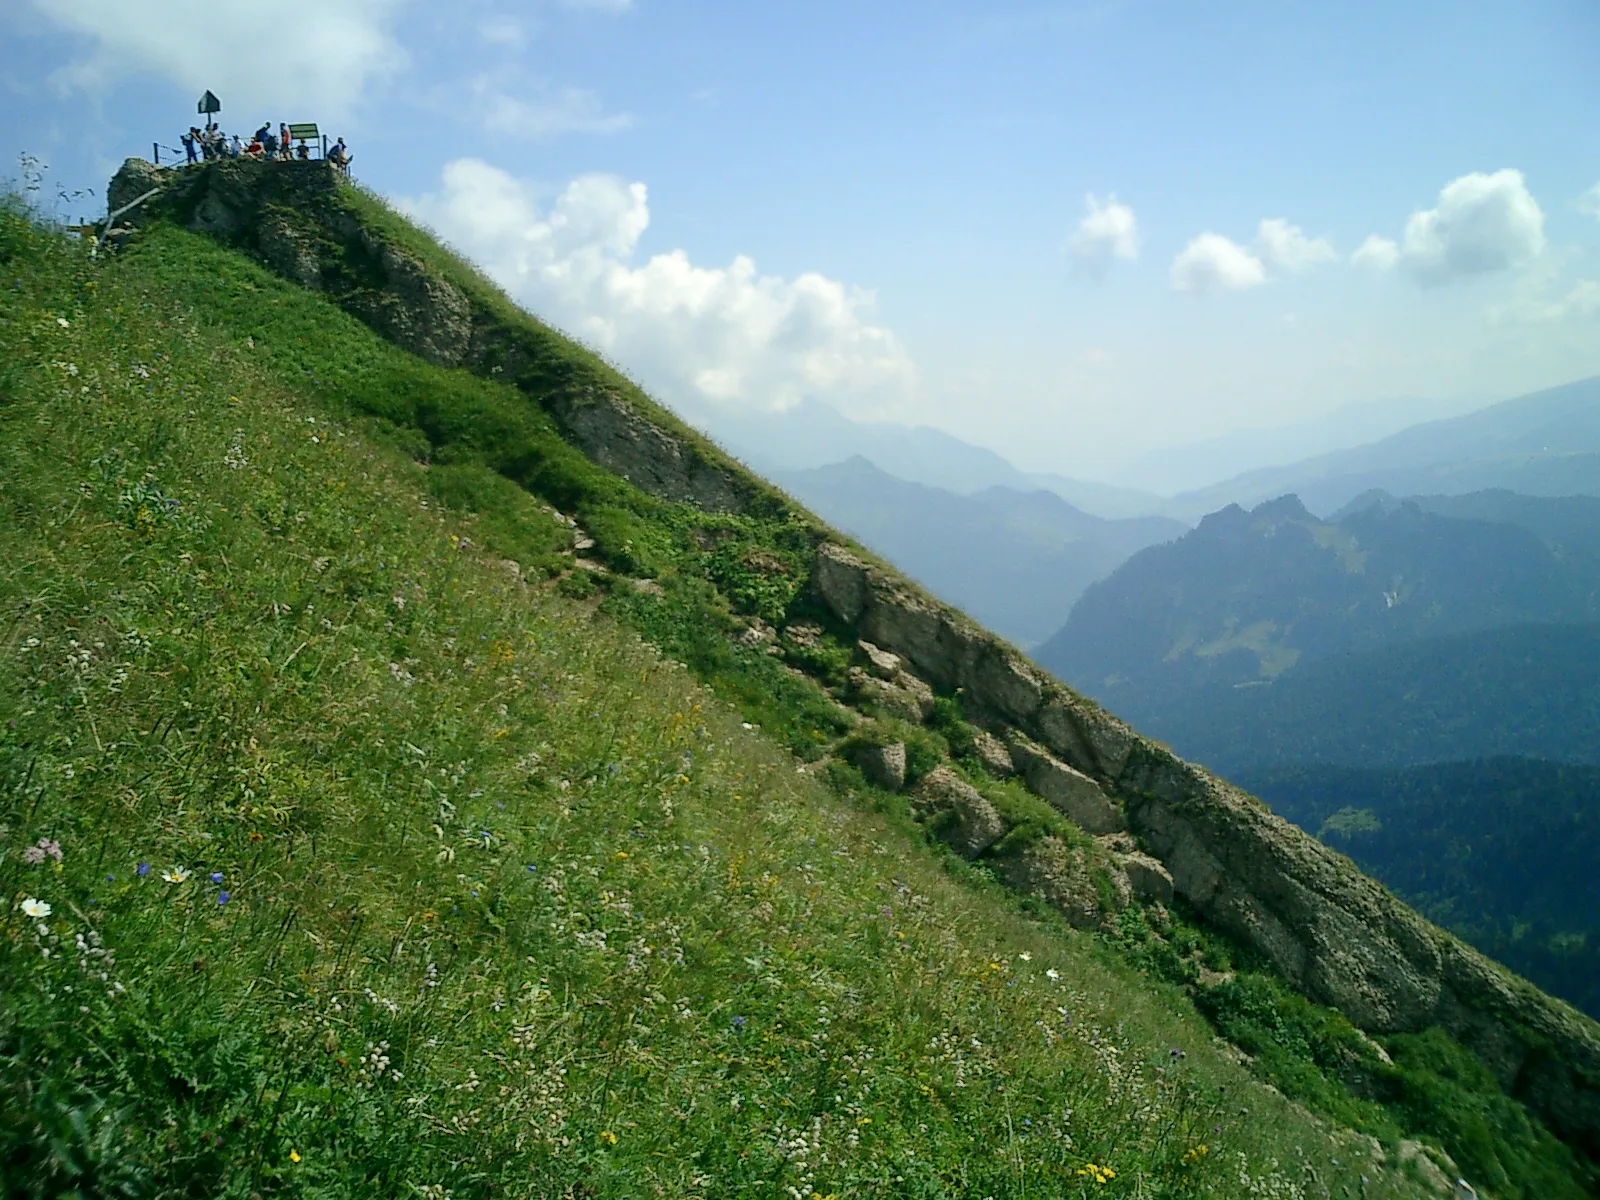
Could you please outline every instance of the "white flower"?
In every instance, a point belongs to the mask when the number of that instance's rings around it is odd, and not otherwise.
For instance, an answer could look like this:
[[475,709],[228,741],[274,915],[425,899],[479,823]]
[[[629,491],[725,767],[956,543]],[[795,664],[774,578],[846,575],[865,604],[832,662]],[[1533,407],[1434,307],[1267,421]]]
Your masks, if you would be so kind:
[[1053,968],[1049,968],[1045,973],[1047,977],[1052,981],[1058,981],[1060,978],[1060,972]]
[[62,328],[69,328],[69,322],[67,319],[58,317],[56,320],[57,325]]
[[164,871],[161,876],[164,881],[174,884],[181,884],[187,881],[191,873],[189,869],[182,867],[175,867]]
[[40,919],[48,917],[53,912],[52,907],[49,903],[30,897],[24,900],[22,906],[23,911],[29,918]]
[[1031,952],[1024,951],[1017,955],[1018,959],[1024,962],[1031,961],[1032,957]]

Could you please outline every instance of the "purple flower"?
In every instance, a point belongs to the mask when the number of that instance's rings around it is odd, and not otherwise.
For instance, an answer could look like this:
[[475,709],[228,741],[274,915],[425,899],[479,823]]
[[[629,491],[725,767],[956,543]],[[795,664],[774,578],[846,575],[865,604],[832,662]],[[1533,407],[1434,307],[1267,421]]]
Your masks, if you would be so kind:
[[45,855],[52,857],[58,863],[63,860],[63,853],[60,845],[57,840],[42,837],[37,844],[37,848]]
[[115,876],[112,874],[108,874],[105,876],[105,880],[107,883],[111,883],[115,881]]
[[222,884],[224,876],[221,871],[211,873],[209,877],[210,881],[215,884]]
[[23,852],[23,861],[28,864],[38,864],[43,862],[46,853],[38,846],[29,846]]
[[140,878],[148,875],[150,871],[150,864],[147,862],[141,862],[137,864],[136,873]]
[[732,1024],[734,1028],[741,1029],[747,1024],[747,1018],[742,1015],[737,1015],[732,1018]]
[[227,904],[231,898],[231,893],[225,890],[218,893],[217,902],[218,906]]

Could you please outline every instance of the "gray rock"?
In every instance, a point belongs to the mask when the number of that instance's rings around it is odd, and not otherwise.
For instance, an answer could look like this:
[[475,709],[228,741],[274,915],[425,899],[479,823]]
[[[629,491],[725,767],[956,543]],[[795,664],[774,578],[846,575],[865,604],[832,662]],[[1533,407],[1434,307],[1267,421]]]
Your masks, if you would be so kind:
[[1121,831],[1127,827],[1123,815],[1094,780],[1057,759],[1043,748],[1020,733],[1013,732],[1008,739],[1011,759],[1029,789],[1090,834],[1106,834]]
[[871,783],[887,790],[897,792],[904,786],[907,763],[906,745],[902,742],[895,742],[884,746],[861,746],[852,753],[851,760]]
[[868,661],[868,670],[879,679],[894,682],[901,673],[901,661],[898,656],[883,650],[865,640],[859,640],[857,645]]
[[933,693],[925,684],[911,676],[902,675],[899,683],[890,683],[874,677],[859,667],[853,667],[846,673],[850,690],[864,709],[876,715],[894,717],[914,723],[923,722],[933,710]]
[[990,802],[948,766],[939,766],[924,778],[912,794],[913,810],[925,820],[941,820],[940,836],[965,858],[975,858],[1003,836],[1007,828],[1003,819]]
[[1001,740],[985,730],[978,729],[974,737],[974,745],[977,756],[987,769],[997,776],[1006,777],[1015,773],[1015,765],[1010,752]]
[[1047,836],[996,863],[997,870],[1010,886],[1026,894],[1035,895],[1057,909],[1077,928],[1108,928],[1111,917],[1130,903],[1132,892],[1127,876],[1111,861],[1081,846],[1069,846],[1058,838]]
[[1133,894],[1141,900],[1165,905],[1172,902],[1174,895],[1174,883],[1170,872],[1157,860],[1148,855],[1136,851],[1117,856],[1116,860],[1127,877]]

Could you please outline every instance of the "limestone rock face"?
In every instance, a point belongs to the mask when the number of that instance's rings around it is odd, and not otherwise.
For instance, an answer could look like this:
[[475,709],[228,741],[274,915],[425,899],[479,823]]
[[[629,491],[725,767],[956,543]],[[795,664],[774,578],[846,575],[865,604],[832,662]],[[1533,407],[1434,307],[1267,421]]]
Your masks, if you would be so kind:
[[430,362],[446,367],[461,365],[471,342],[473,326],[472,306],[465,295],[450,282],[429,272],[416,257],[367,235],[363,239],[382,271],[384,286],[378,290],[360,293],[347,305],[352,312],[390,340]]
[[893,683],[875,677],[858,667],[852,667],[846,675],[851,691],[866,710],[883,716],[896,717],[914,723],[921,723],[932,713],[934,697],[927,685],[913,676],[903,674]]
[[1127,827],[1123,815],[1094,780],[1059,760],[1024,735],[1014,732],[1008,740],[1011,760],[1031,791],[1042,798],[1084,830],[1092,834],[1106,834],[1121,831]]
[[902,741],[882,746],[861,746],[852,753],[851,760],[871,783],[887,790],[897,792],[904,786],[907,762],[906,746]]
[[268,163],[238,160],[165,170],[138,159],[128,159],[107,190],[113,209],[160,183],[161,197],[126,218],[133,225],[163,216],[252,253],[277,272],[302,285],[315,287],[387,338],[431,362],[515,382],[554,415],[572,441],[591,458],[650,493],[717,512],[744,512],[753,492],[737,466],[644,414],[623,394],[628,385],[619,376],[616,388],[578,384],[540,364],[540,351],[411,253],[368,229],[336,201],[345,180],[330,164],[317,161]]
[[1170,905],[1174,897],[1174,881],[1169,871],[1157,860],[1141,852],[1136,851],[1118,855],[1116,860],[1128,879],[1133,895],[1144,901]]
[[992,773],[1003,778],[1016,773],[1014,761],[1010,751],[1002,741],[987,731],[981,729],[976,731],[974,742],[977,756]]
[[883,650],[866,640],[859,640],[857,646],[868,659],[868,671],[879,679],[894,682],[901,673],[901,661],[898,656]]
[[[1112,864],[1096,862],[1083,847],[1071,847],[1056,837],[1043,837],[1017,854],[1000,860],[996,865],[1001,876],[1013,887],[1026,894],[1037,895],[1062,913],[1077,928],[1104,928],[1114,913],[1126,907],[1131,900],[1132,892],[1128,878]],[[1099,887],[1095,878],[1097,870],[1101,877]]]
[[[822,601],[861,637],[901,658],[907,668],[944,691],[962,690],[963,705],[991,728],[1010,727],[1120,801],[1125,820],[1171,877],[1173,889],[1207,919],[1267,956],[1285,977],[1368,1032],[1409,1031],[1439,1023],[1486,1060],[1504,1088],[1537,1110],[1558,1133],[1600,1156],[1600,1026],[1509,973],[1426,921],[1341,856],[1269,812],[1260,802],[1171,753],[1060,684],[971,621],[838,545],[819,547],[812,582]],[[1061,895],[1065,912],[1080,890],[1055,881],[1075,879],[1064,848],[1030,849],[1006,866],[1006,876],[1018,887]]]
[[987,799],[949,767],[939,766],[924,778],[912,794],[913,810],[926,820],[941,822],[940,836],[965,858],[974,858],[994,844],[1006,831],[1005,822]]

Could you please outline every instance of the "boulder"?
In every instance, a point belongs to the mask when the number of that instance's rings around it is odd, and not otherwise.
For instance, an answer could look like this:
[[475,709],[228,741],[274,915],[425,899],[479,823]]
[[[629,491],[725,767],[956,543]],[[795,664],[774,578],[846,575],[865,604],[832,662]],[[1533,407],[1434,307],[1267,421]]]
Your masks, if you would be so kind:
[[1008,741],[1011,759],[1028,788],[1084,830],[1092,834],[1106,834],[1121,831],[1127,827],[1123,815],[1094,780],[1061,761],[1023,734],[1013,732]]
[[851,761],[871,783],[886,790],[897,792],[904,786],[907,762],[906,746],[902,741],[880,746],[864,745],[856,747],[849,755]]
[[1171,903],[1174,897],[1174,884],[1171,874],[1159,861],[1144,853],[1138,851],[1117,855],[1116,860],[1128,879],[1133,895],[1143,901],[1165,905]]
[[1082,846],[1070,846],[1056,837],[1046,835],[1014,854],[1001,857],[995,864],[1000,875],[1011,887],[1044,900],[1063,914],[1077,928],[1096,929],[1107,928],[1114,914],[1129,905],[1132,893],[1128,879],[1114,863]]
[[899,656],[879,648],[872,643],[864,640],[858,640],[857,647],[867,659],[869,672],[880,679],[892,682],[901,674],[902,664]]
[[847,675],[848,686],[858,703],[866,710],[875,715],[899,718],[914,723],[921,723],[931,714],[933,707],[933,692],[913,676],[902,676],[899,683],[890,683],[875,677],[858,667],[851,667]]
[[911,794],[913,811],[924,820],[937,823],[939,836],[965,858],[975,858],[1003,836],[1007,827],[999,813],[985,797],[947,766],[939,766],[927,775]]
[[1002,741],[987,731],[979,729],[974,734],[974,747],[977,757],[990,772],[1002,778],[1015,774],[1015,766],[1010,752]]

